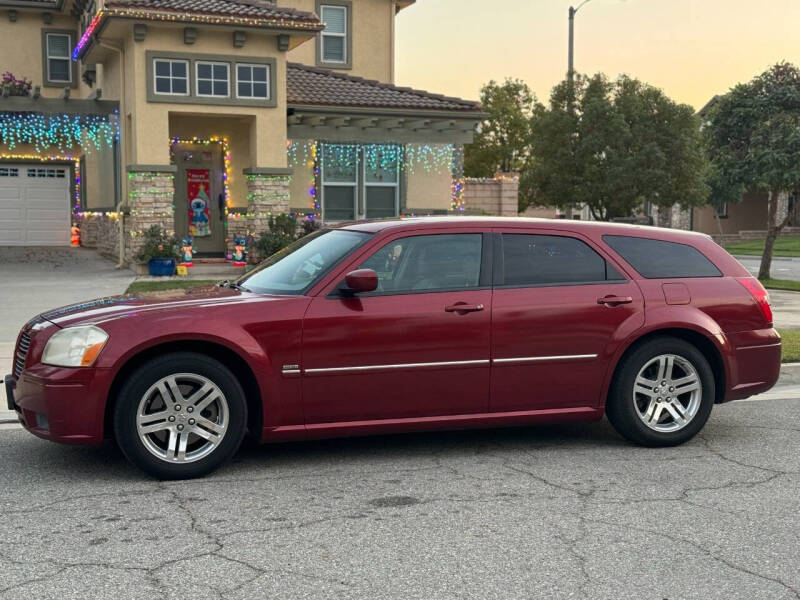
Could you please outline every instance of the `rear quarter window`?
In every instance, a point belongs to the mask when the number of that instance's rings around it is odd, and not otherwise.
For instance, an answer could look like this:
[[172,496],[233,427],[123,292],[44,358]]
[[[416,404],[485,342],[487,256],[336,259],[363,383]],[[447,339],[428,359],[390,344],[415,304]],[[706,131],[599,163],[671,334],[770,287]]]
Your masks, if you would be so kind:
[[722,277],[722,273],[714,264],[692,245],[638,237],[605,235],[602,239],[639,273],[644,277],[649,279],[676,278]]

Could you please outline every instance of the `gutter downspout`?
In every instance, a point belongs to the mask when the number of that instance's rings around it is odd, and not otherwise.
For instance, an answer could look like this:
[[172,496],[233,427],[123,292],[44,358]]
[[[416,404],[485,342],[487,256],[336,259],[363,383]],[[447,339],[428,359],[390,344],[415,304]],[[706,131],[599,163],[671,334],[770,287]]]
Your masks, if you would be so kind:
[[120,75],[120,152],[120,162],[123,163],[120,167],[119,172],[121,197],[116,209],[118,217],[119,229],[119,261],[115,268],[120,269],[125,266],[124,255],[124,215],[122,211],[127,202],[128,195],[126,179],[122,174],[122,167],[125,163],[126,153],[125,145],[123,142],[123,134],[126,121],[125,98],[126,98],[125,77],[125,63],[122,49],[97,39],[97,44],[101,47],[117,53],[119,55]]

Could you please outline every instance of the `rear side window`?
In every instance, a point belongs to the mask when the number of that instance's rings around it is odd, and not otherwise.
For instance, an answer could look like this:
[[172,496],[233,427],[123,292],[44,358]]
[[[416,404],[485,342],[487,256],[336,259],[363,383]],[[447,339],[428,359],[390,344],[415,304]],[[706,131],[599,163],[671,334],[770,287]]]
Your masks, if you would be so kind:
[[638,272],[645,278],[678,278],[719,277],[723,275],[717,267],[695,248],[686,244],[636,237],[603,235],[603,240],[622,257]]
[[502,267],[495,284],[510,287],[546,285],[598,283],[607,281],[624,280],[623,276],[599,254],[583,241],[571,237],[542,235],[512,234],[502,234]]

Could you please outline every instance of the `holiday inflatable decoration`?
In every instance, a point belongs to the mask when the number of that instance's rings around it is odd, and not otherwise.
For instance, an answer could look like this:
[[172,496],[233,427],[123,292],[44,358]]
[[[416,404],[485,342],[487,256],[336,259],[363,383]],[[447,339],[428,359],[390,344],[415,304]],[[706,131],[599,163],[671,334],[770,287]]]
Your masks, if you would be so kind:
[[76,225],[71,226],[71,246],[76,247],[80,246],[80,228]]

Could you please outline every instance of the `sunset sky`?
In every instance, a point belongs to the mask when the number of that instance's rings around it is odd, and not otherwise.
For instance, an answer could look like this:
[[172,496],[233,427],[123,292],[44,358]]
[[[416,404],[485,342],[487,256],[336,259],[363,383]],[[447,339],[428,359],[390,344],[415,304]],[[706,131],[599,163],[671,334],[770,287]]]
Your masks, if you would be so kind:
[[[800,65],[800,0],[592,0],[578,11],[575,23],[575,71],[591,74],[600,71],[612,76],[625,72],[662,89],[674,99],[700,109],[712,95],[725,92],[735,83],[748,80],[782,58]],[[501,81],[507,76],[523,79],[543,102],[547,100],[552,86],[565,76],[567,65],[568,6],[580,3],[567,0],[417,0],[416,4],[402,11],[397,18],[396,83],[469,99],[478,99],[481,85],[491,79]]]

